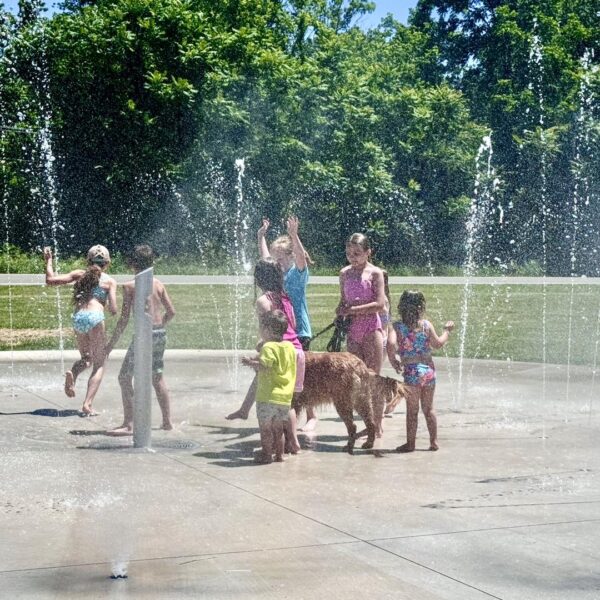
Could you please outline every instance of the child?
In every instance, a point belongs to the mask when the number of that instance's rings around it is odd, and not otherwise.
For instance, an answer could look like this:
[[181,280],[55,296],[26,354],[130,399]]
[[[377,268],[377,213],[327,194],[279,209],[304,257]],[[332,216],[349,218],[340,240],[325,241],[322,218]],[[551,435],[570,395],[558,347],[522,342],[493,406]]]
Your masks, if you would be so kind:
[[296,320],[296,332],[304,351],[308,351],[312,333],[308,313],[306,295],[306,289],[309,277],[307,255],[298,235],[299,221],[296,217],[288,217],[287,222],[288,235],[278,236],[268,249],[265,236],[270,224],[269,219],[263,219],[262,225],[258,231],[258,240],[260,259],[266,259],[272,257],[282,268],[284,275],[284,289],[292,303]]
[[110,313],[114,315],[117,311],[116,294],[116,281],[105,273],[110,265],[110,254],[104,246],[94,245],[87,253],[88,268],[75,270],[65,275],[54,274],[52,262],[52,250],[48,247],[44,248],[45,270],[45,280],[47,285],[61,285],[74,283],[73,302],[75,310],[72,316],[72,323],[77,339],[77,344],[81,357],[65,375],[64,391],[68,397],[75,397],[75,384],[78,377],[86,368],[92,365],[92,372],[88,381],[87,390],[80,415],[84,417],[96,415],[91,407],[103,377],[106,357],[105,351],[106,337],[105,339],[104,310],[106,304]]
[[276,462],[283,462],[284,446],[284,423],[289,422],[290,409],[296,378],[296,350],[291,342],[282,340],[288,328],[288,319],[283,311],[276,310],[260,314],[259,331],[262,341],[259,355],[255,358],[246,357],[242,359],[242,363],[257,370],[256,406],[262,449],[255,457],[256,462],[267,465],[273,461],[272,456],[274,451]]
[[[303,390],[305,362],[304,352],[295,330],[295,317],[293,307],[283,287],[283,273],[279,265],[271,258],[259,260],[255,268],[254,275],[255,285],[264,292],[256,301],[256,309],[259,320],[263,314],[276,310],[281,310],[286,316],[288,320],[288,326],[283,339],[292,343],[296,351],[296,359],[297,363],[296,374],[295,393]],[[229,415],[228,419],[240,418],[247,419],[250,409],[255,400],[257,381],[255,377],[240,408],[236,412]],[[290,450],[296,454],[300,449],[296,429],[296,412],[291,408],[289,424]]]
[[406,420],[407,442],[395,449],[399,453],[411,452],[415,450],[418,421],[419,402],[425,416],[430,439],[430,450],[437,451],[439,447],[437,441],[437,421],[433,406],[433,399],[436,381],[434,365],[430,350],[444,347],[455,324],[451,320],[446,323],[442,335],[438,336],[430,322],[423,318],[426,304],[423,294],[418,291],[403,291],[398,307],[401,320],[394,323],[388,338],[387,352],[390,362],[397,372],[402,372],[406,389],[407,413]]
[[[280,236],[274,240],[269,250],[266,241],[266,234],[270,224],[269,219],[263,219],[262,224],[257,233],[260,258],[265,259],[273,258],[282,268],[284,275],[284,289],[292,304],[296,321],[296,333],[304,351],[308,351],[312,335],[307,306],[306,291],[309,276],[308,267],[308,255],[301,242],[298,234],[299,220],[295,217],[288,217],[287,222],[288,235]],[[302,430],[306,432],[314,430],[317,422],[317,417],[313,407],[308,407],[307,412],[307,421]],[[226,417],[228,419],[247,418],[249,409],[244,411],[244,403],[241,408]]]
[[[166,343],[166,326],[175,315],[174,307],[164,286],[158,279],[153,278],[153,286],[147,302],[147,310],[153,322],[152,360],[153,384],[162,414],[162,430],[173,430],[170,414],[170,397],[163,374],[163,359]],[[134,395],[133,382],[134,360],[134,343],[132,339],[119,373],[119,382],[121,389],[124,417],[122,425],[107,432],[108,435],[119,436],[133,435],[133,405]],[[127,326],[135,300],[135,281],[124,283],[122,311],[114,332],[106,348],[106,354],[109,354]],[[151,246],[143,244],[135,247],[132,256],[128,259],[128,264],[136,274],[152,266],[154,261],[154,254]]]
[[368,238],[363,234],[355,233],[346,241],[346,254],[349,264],[340,271],[340,290],[341,298],[335,313],[339,316],[350,316],[351,320],[347,335],[347,349],[364,361],[367,367],[380,374],[383,360],[383,331],[379,313],[385,310],[385,301],[384,280],[382,270],[369,262],[372,251]]

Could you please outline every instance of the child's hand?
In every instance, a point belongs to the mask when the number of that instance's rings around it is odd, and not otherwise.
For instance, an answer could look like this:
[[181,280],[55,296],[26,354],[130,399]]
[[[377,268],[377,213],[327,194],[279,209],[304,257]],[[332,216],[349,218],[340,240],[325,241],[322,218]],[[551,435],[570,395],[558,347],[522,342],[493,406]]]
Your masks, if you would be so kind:
[[444,327],[444,330],[446,330],[449,332],[450,332],[454,329],[455,325],[456,324],[452,321],[447,321]]
[[261,226],[258,230],[258,235],[262,237],[264,237],[270,225],[270,221],[268,219],[264,218],[263,217]]
[[246,366],[251,366],[253,359],[252,357],[248,356],[245,356],[241,357],[241,363]]
[[287,229],[288,234],[292,237],[298,236],[299,222],[298,218],[294,216],[289,216],[286,223]]
[[43,252],[44,260],[47,262],[52,259],[52,251],[51,247],[44,247]]

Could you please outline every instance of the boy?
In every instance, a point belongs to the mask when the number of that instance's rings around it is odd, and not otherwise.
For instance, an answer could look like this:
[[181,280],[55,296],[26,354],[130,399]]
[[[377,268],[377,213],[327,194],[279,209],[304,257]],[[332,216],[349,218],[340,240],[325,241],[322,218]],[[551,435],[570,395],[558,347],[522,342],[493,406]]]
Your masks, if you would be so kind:
[[[166,342],[166,325],[175,315],[175,310],[164,286],[158,279],[154,278],[151,292],[148,298],[146,309],[152,320],[153,326],[152,368],[153,376],[153,384],[162,414],[162,430],[169,430],[173,428],[170,416],[170,397],[163,375],[163,358]],[[119,382],[121,389],[124,414],[124,420],[121,426],[107,432],[108,435],[119,436],[133,435],[133,406],[134,394],[133,383],[134,361],[134,344],[133,339],[125,356],[119,375]],[[135,281],[124,283],[123,290],[123,300],[122,311],[112,336],[106,347],[106,356],[110,353],[126,327],[134,304],[135,294]],[[152,266],[154,261],[154,254],[151,246],[143,244],[135,247],[132,255],[128,260],[128,265],[136,274]]]
[[261,315],[259,323],[259,331],[263,343],[258,356],[254,358],[246,357],[242,358],[242,363],[255,369],[257,373],[256,407],[259,424],[262,449],[255,457],[256,463],[267,464],[273,462],[272,456],[274,451],[276,462],[283,462],[284,446],[284,423],[289,422],[289,414],[296,378],[296,351],[291,342],[281,340],[288,327],[287,316],[280,310],[275,310]]

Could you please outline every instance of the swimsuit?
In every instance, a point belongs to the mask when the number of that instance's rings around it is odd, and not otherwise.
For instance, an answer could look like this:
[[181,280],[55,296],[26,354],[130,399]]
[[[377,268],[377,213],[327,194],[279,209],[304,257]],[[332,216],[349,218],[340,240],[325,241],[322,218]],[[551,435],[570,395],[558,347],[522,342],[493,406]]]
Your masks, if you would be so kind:
[[283,336],[282,341],[290,341],[296,350],[296,382],[294,392],[301,392],[303,389],[305,371],[305,360],[303,348],[295,329],[295,316],[293,307],[289,298],[285,293],[279,294],[272,292],[267,292],[266,295],[274,307],[283,311],[286,316],[288,323],[287,329]]
[[[348,306],[362,305],[376,301],[376,292],[370,279],[365,280],[361,279],[350,278],[346,275],[343,282],[344,300]],[[370,314],[352,315],[351,321],[347,336],[348,342],[360,343],[365,335],[378,330],[382,330],[381,320],[379,314],[375,313]]]
[[103,322],[105,318],[103,311],[80,310],[72,315],[72,322],[75,332],[82,334],[86,334],[92,329]]
[[[92,296],[103,304],[106,302],[108,295],[108,289],[104,288],[98,285],[93,288],[92,292]],[[99,283],[105,282],[110,278],[107,274],[103,272],[100,276]]]
[[[402,359],[408,359],[430,354],[431,348],[429,338],[429,331],[430,325],[428,321],[422,321],[422,331],[412,331],[403,322],[395,322],[393,325],[398,337],[398,353]],[[402,365],[404,382],[408,385],[412,385],[422,387],[435,385],[436,381],[435,368],[431,357],[429,362],[415,362]]]
[[[72,315],[72,322],[74,330],[78,333],[85,334],[105,320],[104,311],[81,309]],[[92,289],[92,296],[103,304],[105,303],[108,296],[108,290],[97,285]],[[98,282],[108,281],[109,277],[106,273],[102,273]]]
[[[162,374],[164,369],[164,354],[167,340],[166,331],[162,325],[154,325],[152,333],[152,370],[153,374]],[[132,340],[128,348],[120,370],[120,375],[124,375],[133,376],[135,360],[134,349],[134,340]]]

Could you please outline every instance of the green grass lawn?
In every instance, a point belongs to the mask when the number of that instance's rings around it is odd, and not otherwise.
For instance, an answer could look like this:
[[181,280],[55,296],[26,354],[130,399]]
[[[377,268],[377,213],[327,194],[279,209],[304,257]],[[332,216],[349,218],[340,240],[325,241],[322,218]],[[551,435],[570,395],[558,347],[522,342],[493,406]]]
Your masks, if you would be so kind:
[[[471,288],[466,333],[465,356],[470,357],[526,361],[541,361],[543,349],[542,315],[544,302],[541,285],[478,285]],[[172,286],[168,289],[178,313],[169,328],[169,348],[252,348],[256,340],[256,323],[253,310],[254,290],[248,286],[241,287],[236,295],[232,286]],[[10,288],[2,285],[0,292],[0,350],[11,349],[9,325],[12,316],[14,349],[58,349],[58,302],[62,308],[65,348],[74,347],[70,324],[71,294],[69,289],[32,286],[17,286]],[[566,363],[568,356],[569,313],[571,313],[571,363],[593,364],[597,340],[596,333],[600,300],[600,290],[597,286],[571,285],[546,287],[546,360],[552,363]],[[458,325],[447,348],[450,356],[458,356],[461,331],[462,286],[426,285],[421,287],[428,301],[428,316],[439,331],[446,320],[453,319]],[[338,299],[338,286],[314,285],[308,289],[309,307],[314,333],[331,322]],[[329,332],[313,343],[314,350],[324,350]],[[395,307],[403,286],[391,286],[392,302]],[[126,347],[130,339],[132,323],[117,347]],[[111,317],[106,320],[109,333],[117,319]]]

